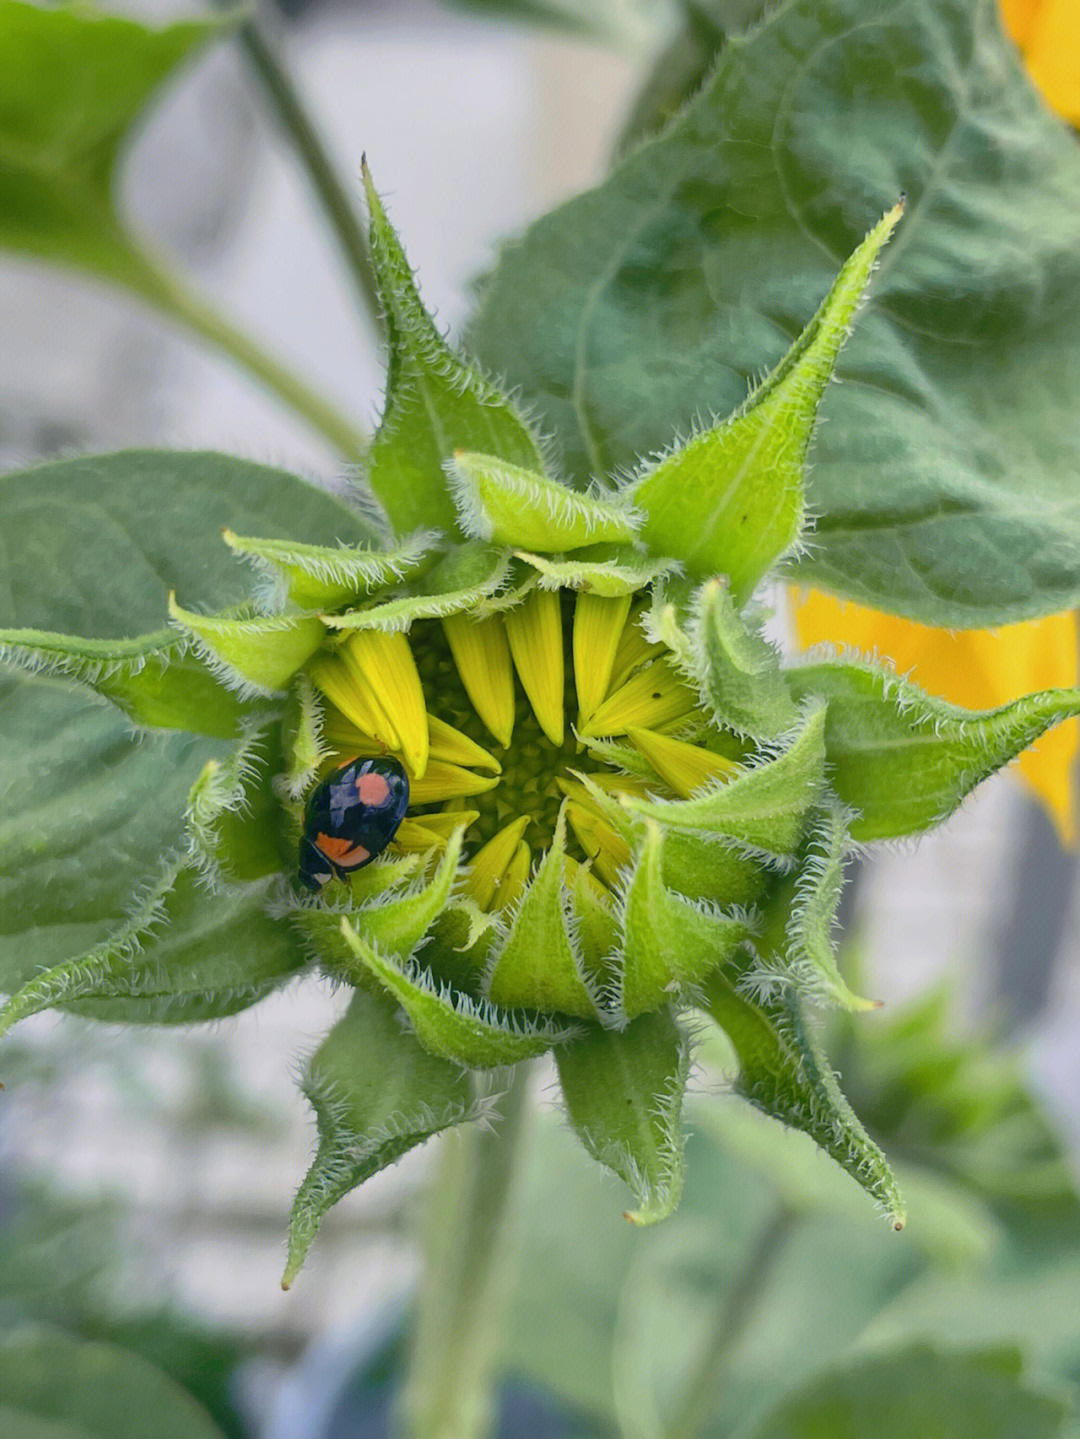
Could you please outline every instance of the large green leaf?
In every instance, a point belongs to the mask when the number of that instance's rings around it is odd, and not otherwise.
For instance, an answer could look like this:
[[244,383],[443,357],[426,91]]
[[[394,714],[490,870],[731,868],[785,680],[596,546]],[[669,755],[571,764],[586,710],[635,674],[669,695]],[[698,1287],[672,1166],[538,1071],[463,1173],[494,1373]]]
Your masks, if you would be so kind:
[[8,1439],[223,1439],[201,1406],[186,1392],[147,1361],[126,1350],[106,1344],[86,1342],[53,1330],[24,1328],[0,1342],[0,1417],[16,1416],[2,1428]]
[[1080,599],[1080,429],[1075,419],[1080,382],[1080,151],[1035,95],[989,0],[792,0],[749,37],[730,39],[707,86],[670,129],[631,155],[604,185],[538,222],[520,245],[505,251],[473,335],[482,359],[537,399],[576,477],[611,471],[669,443],[701,413],[726,414],[743,402],[751,379],[776,363],[810,316],[868,224],[906,190],[908,213],[837,370],[845,381],[824,402],[808,498],[819,519],[813,551],[801,563],[806,578],[933,623],[981,625],[1058,610]]
[[97,14],[88,6],[43,7],[14,0],[0,1],[0,244],[24,253],[84,269],[137,288],[150,283],[145,261],[115,207],[115,175],[119,159],[156,90],[208,41],[232,27],[220,20],[187,21],[154,30],[117,15]]
[[251,575],[222,540],[222,529],[324,544],[370,542],[373,533],[359,514],[331,495],[286,472],[213,452],[130,451],[48,463],[0,478],[5,544],[0,557],[0,624],[8,628],[35,628],[95,639],[131,638],[159,630],[165,625],[169,591],[175,591],[181,603],[212,610],[239,604],[251,593]]
[[854,1358],[841,1368],[812,1382],[778,1407],[753,1433],[753,1439],[858,1439],[871,1434],[877,1439],[908,1439],[915,1435],[946,1439],[1059,1439],[1070,1408],[1058,1394],[1042,1392],[1023,1376],[1020,1353],[1015,1350],[941,1352],[919,1345]]

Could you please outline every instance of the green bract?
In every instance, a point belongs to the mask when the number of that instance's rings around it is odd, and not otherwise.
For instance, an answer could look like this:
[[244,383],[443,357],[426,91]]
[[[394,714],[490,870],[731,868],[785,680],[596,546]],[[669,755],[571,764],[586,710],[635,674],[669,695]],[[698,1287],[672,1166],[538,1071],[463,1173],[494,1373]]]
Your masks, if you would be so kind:
[[[528,423],[495,383],[449,349],[422,304],[402,250],[366,174],[374,265],[392,338],[388,390],[362,510],[282,474],[221,456],[135,453],[47,465],[3,480],[5,511],[20,542],[8,548],[3,656],[17,672],[4,679],[0,736],[16,822],[8,823],[0,979],[11,996],[0,1026],[50,1006],[141,1022],[215,1018],[249,1005],[300,971],[317,970],[355,990],[348,1012],[314,1054],[305,1081],[321,1139],[295,1205],[287,1277],[296,1273],[325,1211],[344,1193],[433,1134],[486,1113],[505,1067],[553,1050],[569,1116],[587,1151],[631,1186],[637,1223],[661,1220],[678,1204],[683,1178],[682,1101],[702,1023],[720,1026],[740,1058],[739,1091],[762,1111],[811,1135],[900,1226],[904,1206],[884,1158],[847,1103],[814,1031],[813,1004],[867,1009],[840,974],[829,935],[853,841],[919,833],[949,815],[972,788],[1080,704],[1078,692],[1038,694],[989,715],[953,710],[878,667],[849,658],[785,668],[761,629],[761,580],[804,541],[806,456],[820,401],[876,261],[901,214],[893,208],[856,248],[785,357],[731,417],[700,426],[623,476],[597,475],[589,489],[570,489]],[[294,884],[305,802],[317,783],[353,756],[389,754],[410,774],[410,807],[389,848],[372,863],[310,895]],[[372,500],[381,502],[386,528],[371,525]]]

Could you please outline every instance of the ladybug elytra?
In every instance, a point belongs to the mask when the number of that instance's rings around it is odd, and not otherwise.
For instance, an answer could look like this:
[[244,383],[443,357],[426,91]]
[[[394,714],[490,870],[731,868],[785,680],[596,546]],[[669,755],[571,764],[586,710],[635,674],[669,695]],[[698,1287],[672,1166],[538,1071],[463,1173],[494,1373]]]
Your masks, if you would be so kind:
[[397,760],[387,757],[355,758],[319,784],[308,800],[299,857],[299,883],[316,893],[334,876],[342,878],[368,864],[388,846],[399,828],[409,803],[409,782],[405,769]]

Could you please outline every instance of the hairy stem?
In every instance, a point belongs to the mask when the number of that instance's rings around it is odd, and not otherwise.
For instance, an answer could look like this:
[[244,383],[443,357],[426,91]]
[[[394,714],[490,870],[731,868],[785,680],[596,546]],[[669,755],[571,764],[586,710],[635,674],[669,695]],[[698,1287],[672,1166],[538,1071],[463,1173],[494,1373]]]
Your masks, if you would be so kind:
[[494,1385],[502,1315],[513,1277],[512,1259],[530,1109],[527,1066],[518,1065],[501,1104],[501,1117],[490,1131],[477,1127],[449,1138],[430,1196],[425,1271],[418,1302],[410,1364],[400,1406],[400,1433],[410,1439],[484,1439],[495,1421]]
[[361,459],[367,448],[366,436],[296,375],[246,334],[234,326],[203,298],[192,291],[169,271],[147,260],[141,273],[133,279],[132,286],[141,297],[166,314],[178,320],[233,360],[265,389],[306,420],[310,426],[349,459]]
[[795,1213],[781,1204],[761,1228],[743,1264],[721,1297],[674,1417],[665,1433],[665,1439],[697,1439],[713,1420],[722,1398],[732,1352],[755,1315],[768,1288],[771,1276],[795,1222]]
[[305,168],[312,186],[330,224],[350,271],[363,311],[376,326],[381,325],[381,315],[362,227],[356,210],[337,175],[319,135],[278,55],[254,20],[247,20],[238,30],[238,40],[260,81],[277,120],[289,138]]

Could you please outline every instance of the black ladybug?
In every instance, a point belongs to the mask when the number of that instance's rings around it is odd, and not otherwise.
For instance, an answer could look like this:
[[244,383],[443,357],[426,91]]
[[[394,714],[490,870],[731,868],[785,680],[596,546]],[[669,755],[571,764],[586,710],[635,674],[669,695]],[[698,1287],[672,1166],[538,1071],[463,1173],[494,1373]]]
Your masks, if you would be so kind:
[[397,832],[409,803],[409,781],[404,767],[396,760],[385,756],[353,759],[321,783],[310,796],[305,813],[304,833],[300,845],[298,882],[316,893],[335,875],[340,878],[367,865],[383,851]]

